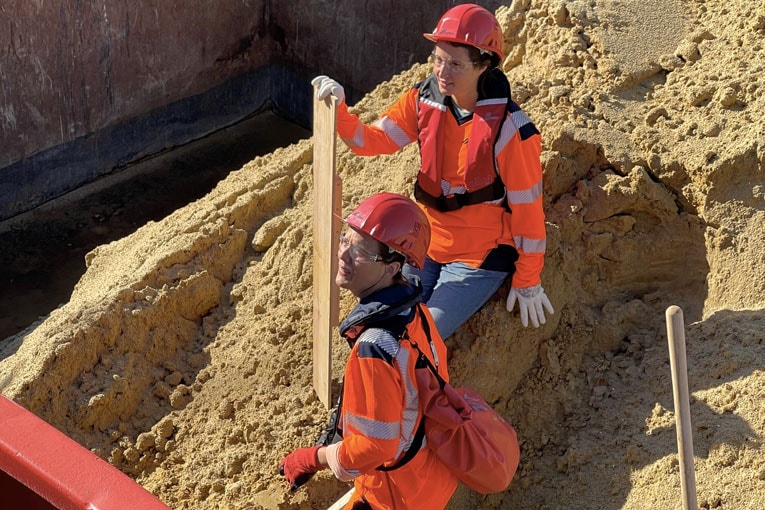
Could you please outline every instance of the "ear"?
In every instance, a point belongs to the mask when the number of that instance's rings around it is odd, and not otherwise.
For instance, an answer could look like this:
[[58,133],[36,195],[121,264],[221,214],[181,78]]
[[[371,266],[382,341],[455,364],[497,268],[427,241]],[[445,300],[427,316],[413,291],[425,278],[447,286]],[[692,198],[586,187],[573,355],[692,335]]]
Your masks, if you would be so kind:
[[393,277],[401,271],[402,267],[401,262],[392,262],[385,265],[385,274],[389,277]]

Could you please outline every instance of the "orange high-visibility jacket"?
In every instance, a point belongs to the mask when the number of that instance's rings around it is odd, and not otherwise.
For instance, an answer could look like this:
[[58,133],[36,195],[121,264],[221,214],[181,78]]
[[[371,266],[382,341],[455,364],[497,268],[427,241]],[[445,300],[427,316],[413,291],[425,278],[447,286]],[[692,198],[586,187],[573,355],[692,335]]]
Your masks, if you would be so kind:
[[[343,440],[329,449],[337,448],[332,455],[339,461],[347,478],[353,478],[355,490],[352,499],[345,508],[351,508],[354,502],[364,499],[375,509],[441,509],[445,507],[457,486],[457,479],[427,446],[423,445],[415,456],[402,466],[390,471],[377,470],[378,466],[390,466],[405,455],[423,418],[419,403],[415,373],[417,350],[412,347],[413,340],[433,363],[438,363],[439,372],[447,381],[446,358],[446,346],[437,334],[431,334],[433,343],[432,349],[422,326],[419,314],[414,314],[414,318],[405,328],[410,339],[396,339],[389,330],[372,327],[364,330],[358,337],[351,351],[345,368],[341,412]],[[423,306],[431,332],[438,332],[428,310]]]
[[[537,129],[519,106],[507,98],[505,117],[494,145],[494,163],[506,191],[507,208],[503,200],[467,205],[452,211],[441,211],[420,202],[430,222],[432,233],[428,256],[439,263],[461,262],[479,268],[491,250],[502,244],[514,246],[519,255],[512,281],[513,287],[522,288],[538,284],[543,266],[546,241],[543,206],[542,170],[540,161],[541,138]],[[354,153],[361,155],[391,154],[414,142],[419,141],[418,118],[423,108],[417,106],[421,99],[418,84],[400,98],[371,126],[364,125],[356,115],[350,113],[343,101],[338,111],[338,134]],[[450,108],[443,108],[437,131],[438,142],[424,145],[442,153],[434,155],[421,155],[422,161],[438,161],[442,188],[446,196],[465,192],[469,143],[474,122],[473,118],[459,122]],[[476,111],[482,103],[496,100],[479,98]]]

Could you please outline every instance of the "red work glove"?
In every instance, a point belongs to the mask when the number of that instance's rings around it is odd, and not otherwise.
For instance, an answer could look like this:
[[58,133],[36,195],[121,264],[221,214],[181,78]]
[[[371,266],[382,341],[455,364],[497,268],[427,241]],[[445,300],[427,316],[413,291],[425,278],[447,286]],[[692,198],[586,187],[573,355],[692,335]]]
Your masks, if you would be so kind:
[[301,448],[294,451],[285,457],[279,465],[279,473],[287,478],[287,480],[290,484],[290,490],[295,491],[312,477],[317,472],[327,467],[320,464],[318,458],[318,452],[320,445],[308,448]]

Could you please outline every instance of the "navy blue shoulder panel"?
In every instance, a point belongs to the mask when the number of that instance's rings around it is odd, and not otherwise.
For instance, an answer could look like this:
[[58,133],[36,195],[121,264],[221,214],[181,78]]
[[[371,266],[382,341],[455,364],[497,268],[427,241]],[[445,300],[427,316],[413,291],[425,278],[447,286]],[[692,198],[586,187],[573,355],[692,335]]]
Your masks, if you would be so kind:
[[359,358],[373,358],[382,360],[391,365],[400,347],[397,338],[393,336],[390,332],[384,329],[376,328],[372,327],[365,330],[358,339],[356,345]]
[[431,74],[424,80],[416,84],[414,88],[418,89],[420,99],[426,99],[439,104],[447,104],[447,96],[444,96],[439,90],[435,75]]
[[525,140],[535,135],[541,134],[532,121],[514,101],[510,101],[508,104],[508,110],[510,113],[513,121],[517,126],[521,140]]

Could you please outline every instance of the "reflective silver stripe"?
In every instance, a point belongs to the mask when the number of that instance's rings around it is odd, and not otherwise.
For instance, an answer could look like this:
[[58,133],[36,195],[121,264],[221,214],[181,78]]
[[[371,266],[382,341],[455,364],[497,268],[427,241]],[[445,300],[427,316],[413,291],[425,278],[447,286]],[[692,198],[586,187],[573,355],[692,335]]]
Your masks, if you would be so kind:
[[403,130],[392,120],[386,116],[373,122],[372,126],[379,128],[401,149],[415,140],[409,138]]
[[[463,186],[450,187],[448,181],[442,179],[441,186],[444,196],[463,194],[467,192],[466,188]],[[504,201],[507,194],[506,192],[503,196],[495,200],[488,201],[482,202],[486,204],[501,205]]]
[[499,136],[495,145],[495,154],[500,154],[518,131],[521,128],[527,124],[531,123],[531,120],[523,111],[519,110],[510,114],[510,121],[504,122]]
[[377,328],[371,328],[364,331],[358,339],[358,343],[370,343],[376,345],[388,354],[391,358],[395,358],[400,348],[400,345],[397,339],[386,330]]
[[343,142],[350,147],[364,147],[365,144],[364,129],[363,123],[359,122],[355,130],[353,138],[348,139],[342,138]]
[[434,360],[434,366],[435,366],[437,370],[439,366],[439,359],[437,351],[435,346],[432,340],[429,341],[429,342],[431,350]]
[[463,186],[459,186],[451,187],[448,181],[442,179],[441,184],[442,191],[445,196],[456,194],[463,194],[466,192],[466,188]]
[[410,356],[409,349],[399,348],[394,365],[398,367],[404,386],[404,408],[402,414],[402,422],[386,422],[365,418],[346,411],[344,418],[348,426],[356,429],[361,434],[370,438],[386,440],[399,440],[396,451],[395,459],[399,458],[410,446],[413,441],[416,430],[417,419],[419,415],[419,402],[416,384],[408,376],[408,367]]
[[518,127],[514,122],[513,116],[511,114],[511,118],[503,123],[501,129],[500,134],[495,144],[495,155],[501,154],[506,146],[515,135],[518,131]]
[[357,146],[362,147],[365,145],[364,128],[363,124],[359,122],[356,128],[354,135],[353,142]]
[[543,189],[543,183],[540,179],[533,187],[522,190],[506,190],[509,204],[512,206],[514,204],[528,204],[533,203],[542,195]]
[[485,105],[500,104],[507,104],[507,98],[503,98],[502,97],[498,98],[489,98],[481,100],[476,102],[476,107]]
[[408,450],[413,440],[416,431],[415,428],[419,414],[419,402],[417,388],[415,382],[410,379],[408,375],[408,368],[410,356],[410,351],[405,348],[400,348],[396,357],[396,364],[399,368],[402,380],[404,383],[404,406],[400,434],[400,439],[397,451],[396,458],[399,458],[402,453]]
[[520,109],[518,111],[512,112],[510,116],[513,123],[518,129],[520,129],[527,124],[532,122],[530,118]]
[[546,249],[546,239],[536,239],[528,238],[520,236],[514,236],[513,238],[516,248],[519,251],[525,253],[544,253]]
[[392,440],[400,437],[401,424],[399,421],[393,422],[387,422],[372,420],[346,411],[344,418],[349,426],[358,430],[360,434],[371,438],[387,440]]
[[443,112],[447,111],[446,110],[446,105],[444,104],[439,103],[429,99],[424,98],[420,98],[420,101],[425,104],[431,107],[439,110]]
[[394,357],[393,365],[398,368],[404,387],[404,407],[401,421],[389,422],[374,420],[345,411],[343,419],[349,427],[355,429],[358,433],[370,438],[385,440],[398,440],[395,459],[400,458],[403,453],[408,450],[414,439],[419,411],[419,401],[416,383],[408,376],[408,367],[410,359],[410,350],[401,347],[397,339],[384,330],[372,328],[366,331],[359,338],[358,342],[368,342],[373,343]]
[[505,196],[502,197],[496,200],[483,202],[483,203],[487,204],[498,205],[504,204],[503,203],[505,199]]

